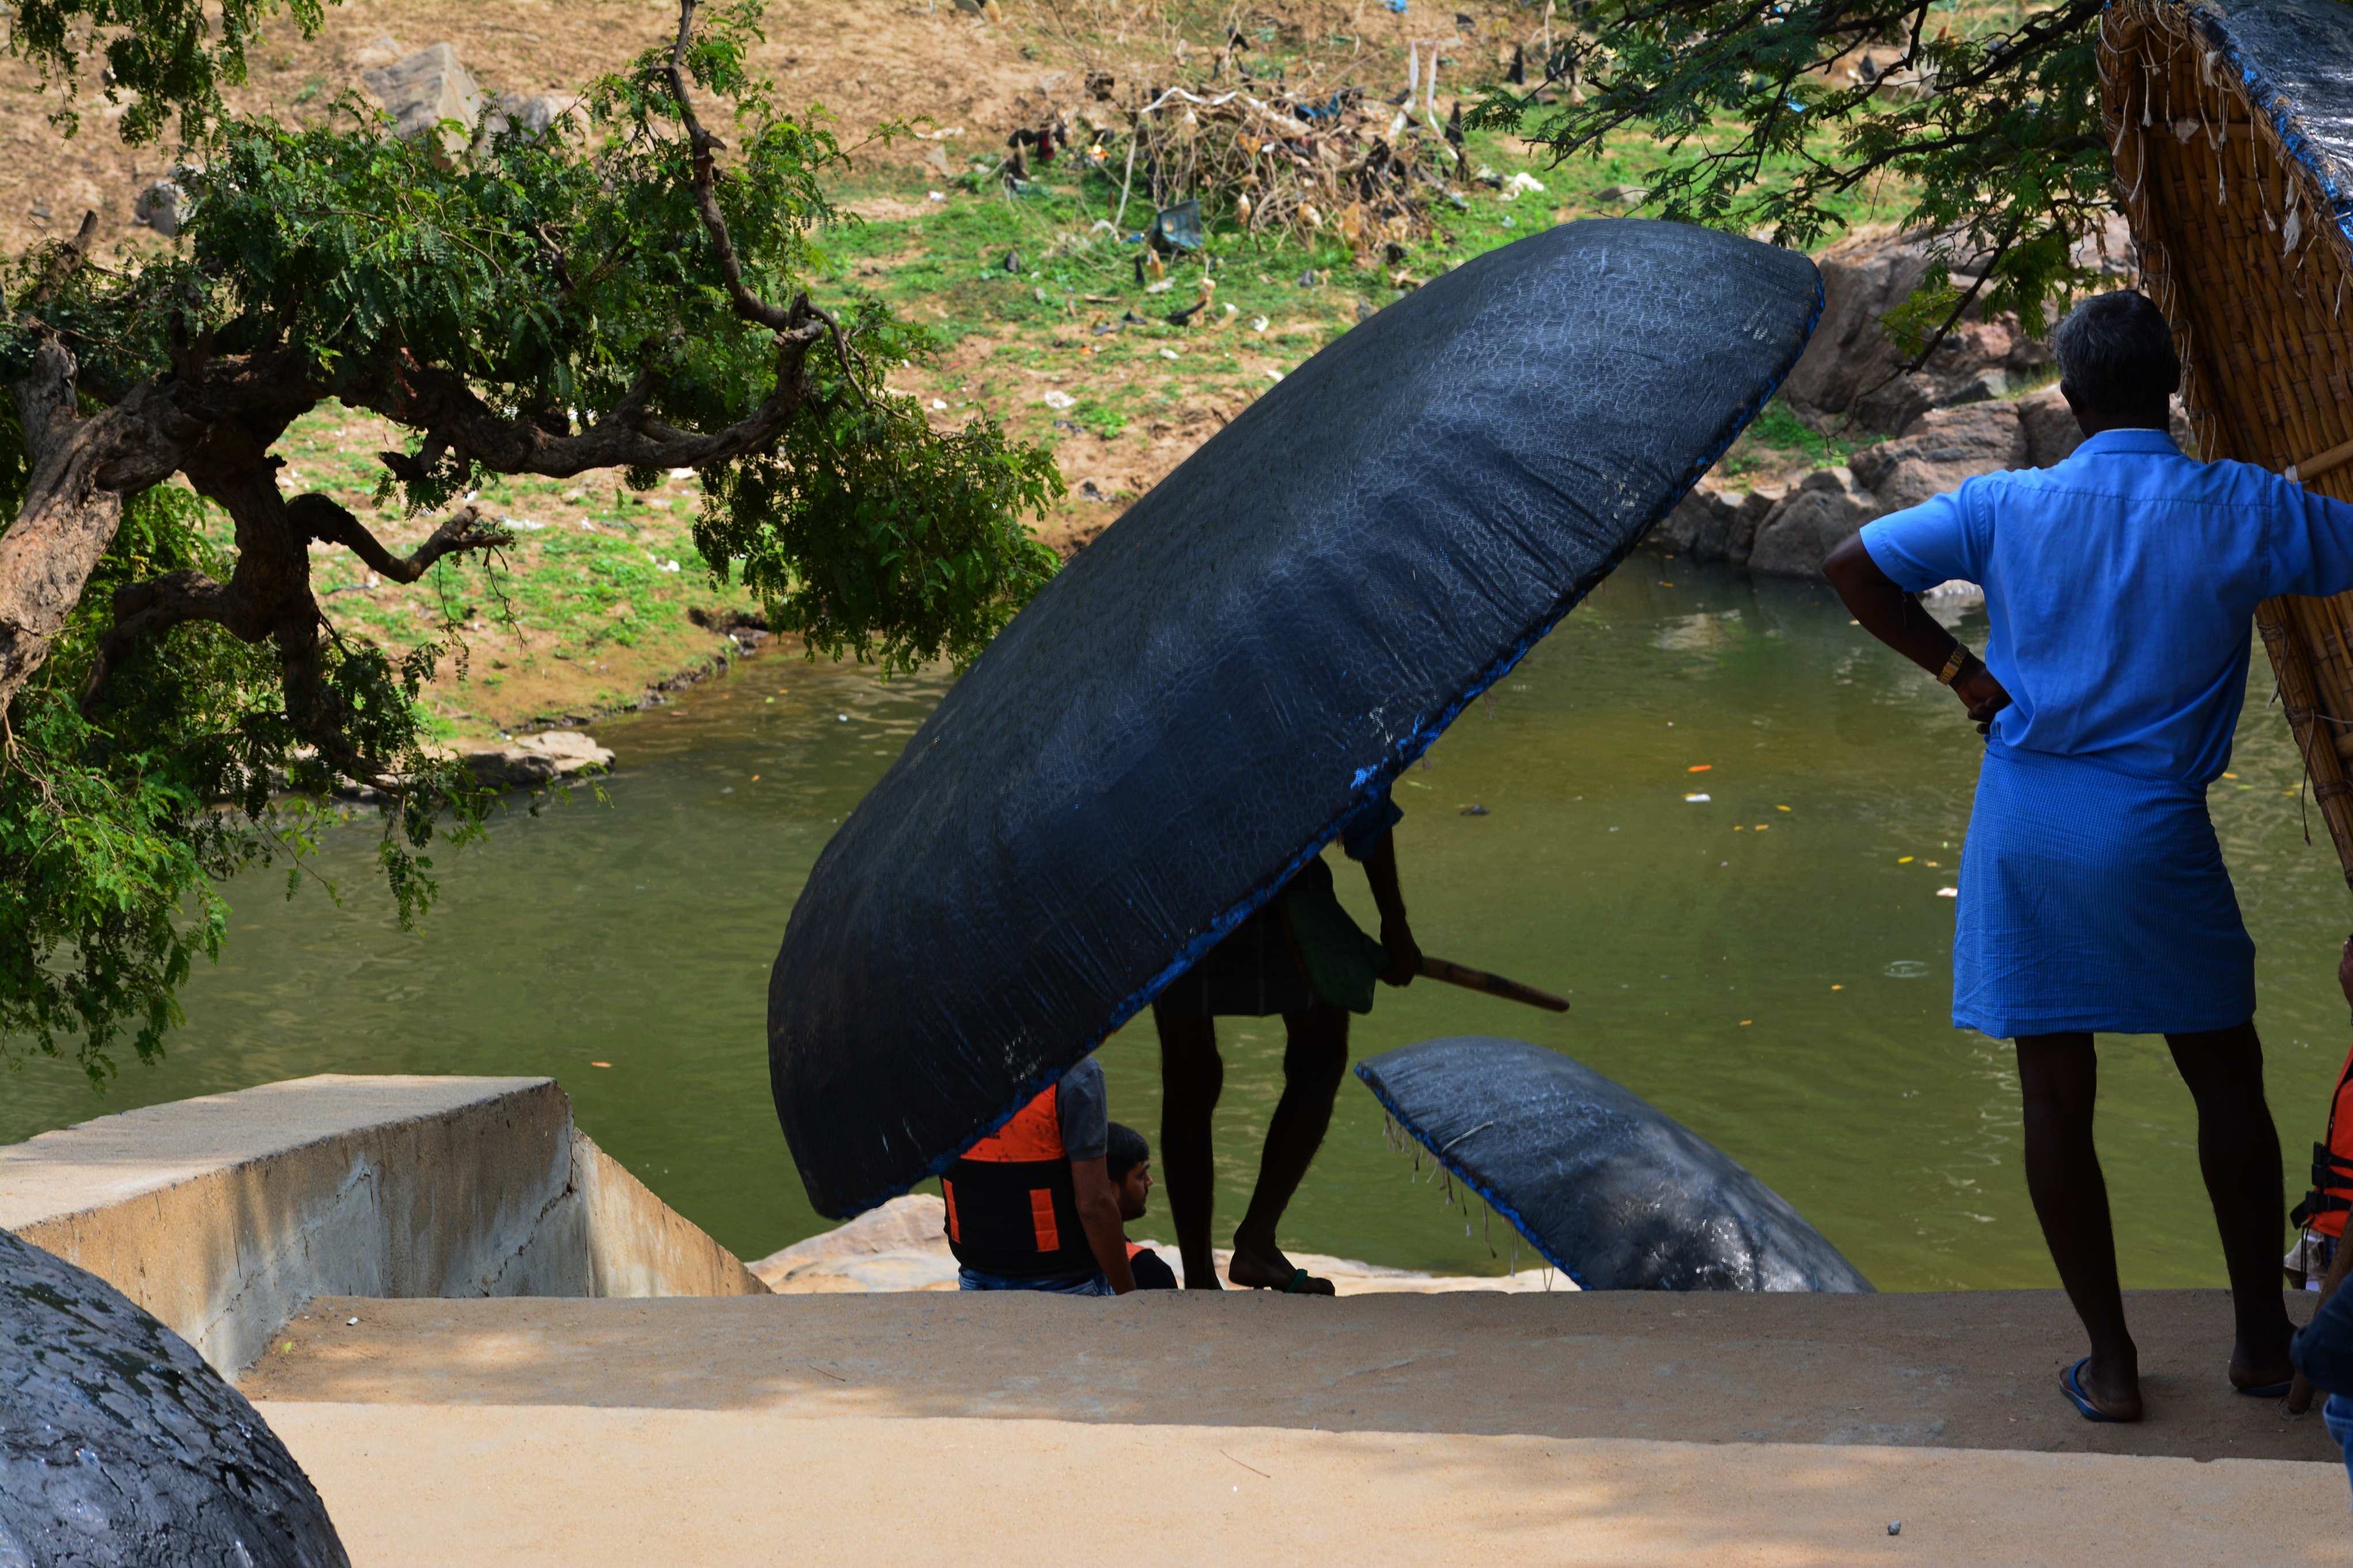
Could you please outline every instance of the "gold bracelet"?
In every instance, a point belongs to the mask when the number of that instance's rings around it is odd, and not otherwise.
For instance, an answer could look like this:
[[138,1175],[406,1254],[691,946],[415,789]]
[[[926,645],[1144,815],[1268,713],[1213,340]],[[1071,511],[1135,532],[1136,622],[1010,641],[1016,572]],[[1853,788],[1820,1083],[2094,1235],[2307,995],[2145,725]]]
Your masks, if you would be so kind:
[[1970,662],[1973,657],[1966,647],[1957,644],[1936,677],[1940,683],[1950,687]]

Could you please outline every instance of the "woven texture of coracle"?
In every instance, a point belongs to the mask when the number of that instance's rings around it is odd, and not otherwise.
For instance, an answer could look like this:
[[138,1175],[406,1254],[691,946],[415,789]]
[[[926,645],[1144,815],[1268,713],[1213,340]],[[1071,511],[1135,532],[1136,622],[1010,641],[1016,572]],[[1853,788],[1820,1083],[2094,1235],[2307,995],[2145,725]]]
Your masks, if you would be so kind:
[[[2183,393],[2203,458],[2233,458],[2284,472],[2337,500],[2353,500],[2353,321],[2346,313],[2353,290],[2353,9],[2332,0],[2263,0],[2229,12],[2157,0],[2118,0],[2105,15],[2099,57],[2113,158],[2147,291],[2173,326],[2184,369]],[[2320,809],[2350,882],[2353,876],[2353,594],[2327,599],[2266,600],[2255,617]]]

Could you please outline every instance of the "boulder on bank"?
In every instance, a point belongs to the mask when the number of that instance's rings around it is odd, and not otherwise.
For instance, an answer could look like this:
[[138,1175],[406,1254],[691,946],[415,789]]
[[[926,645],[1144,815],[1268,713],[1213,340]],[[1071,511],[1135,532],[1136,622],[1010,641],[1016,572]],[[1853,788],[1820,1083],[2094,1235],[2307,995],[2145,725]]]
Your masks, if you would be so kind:
[[615,754],[581,731],[561,731],[518,738],[496,746],[476,745],[460,749],[460,755],[480,784],[495,788],[533,787],[588,773],[610,771]]
[[462,131],[440,134],[436,143],[437,162],[449,162],[466,150],[482,116],[485,97],[449,44],[442,41],[393,63],[362,72],[362,82],[395,120],[395,136],[404,139],[433,135],[443,121],[456,121]]
[[[1975,303],[1917,371],[1898,374],[1909,358],[1885,336],[1883,319],[1910,298],[1927,272],[1935,235],[1873,227],[1859,230],[1816,257],[1824,291],[1823,315],[1809,345],[1785,384],[1784,395],[1794,408],[1813,416],[1849,414],[1863,428],[1892,434],[1902,431],[1926,410],[2000,397],[2051,363],[2047,346],[2024,337],[2013,317],[1985,317]],[[2120,217],[2076,246],[2076,260],[2124,279],[2133,271],[2131,241]],[[1970,286],[1986,258],[1963,254],[1951,261],[1951,280],[1962,289]]]
[[1888,510],[1849,467],[1837,467],[1810,474],[1793,492],[1774,506],[1759,526],[1747,564],[1751,571],[1774,575],[1819,575],[1820,561],[1833,547]]
[[346,1568],[350,1562],[313,1485],[252,1405],[175,1334],[98,1277],[0,1230],[0,1563],[90,1565],[173,1564],[201,1568]]
[[1875,498],[1882,512],[1906,509],[1954,489],[1970,477],[2029,466],[2029,446],[2016,405],[2009,402],[1992,402],[1927,411],[1899,437],[1857,452],[1849,462],[1854,476]]

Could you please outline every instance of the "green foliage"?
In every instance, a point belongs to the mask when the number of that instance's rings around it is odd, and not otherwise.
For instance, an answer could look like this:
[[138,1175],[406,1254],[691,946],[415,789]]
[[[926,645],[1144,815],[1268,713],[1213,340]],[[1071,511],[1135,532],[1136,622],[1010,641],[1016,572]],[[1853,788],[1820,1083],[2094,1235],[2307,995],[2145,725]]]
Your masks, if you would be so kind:
[[[567,437],[606,420],[713,435],[785,407],[782,433],[703,464],[697,542],[715,579],[738,572],[816,657],[854,653],[901,669],[937,658],[966,662],[1048,577],[1055,561],[1026,526],[1060,490],[1051,461],[980,418],[944,435],[883,385],[884,372],[933,348],[873,300],[854,300],[796,372],[771,328],[744,319],[693,196],[691,147],[669,90],[667,47],[593,86],[575,122],[548,136],[496,126],[460,158],[398,139],[355,99],[310,130],[219,113],[218,86],[237,79],[260,4],[146,0],[38,0],[18,13],[17,47],[54,79],[69,79],[97,27],[132,26],[135,42],[105,47],[143,138],[174,108],[204,165],[177,244],[111,270],[82,267],[39,303],[0,319],[0,379],[24,374],[44,331],[59,333],[77,353],[90,412],[151,378],[236,355],[275,367],[270,399],[238,418],[264,444],[330,397],[410,426],[418,445],[381,483],[412,511],[434,510],[497,479],[494,460],[447,434],[450,419],[521,420]],[[169,484],[128,499],[123,525],[45,668],[5,714],[14,736],[0,773],[0,1059],[13,1037],[55,1053],[72,1034],[95,1083],[112,1069],[108,1043],[128,1029],[142,1059],[158,1054],[194,955],[217,952],[227,914],[214,884],[247,866],[303,856],[357,755],[404,786],[383,799],[382,871],[404,922],[432,901],[428,843],[478,833],[482,804],[456,763],[431,755],[420,692],[442,658],[464,655],[453,625],[405,653],[332,634],[314,671],[201,621],[148,638],[82,702],[116,588],[179,569],[229,579],[239,557],[212,542],[196,496]],[[733,142],[715,190],[745,289],[781,308],[828,270],[815,237],[838,220],[822,185],[845,157],[823,126],[780,112],[743,65],[760,13],[745,4],[697,31],[684,65]],[[0,397],[0,515],[14,515],[25,491],[23,446]],[[596,556],[585,589],[617,604],[649,573],[626,558]],[[0,282],[21,303],[55,250],[21,258]],[[295,0],[295,21],[315,26],[317,0]],[[332,713],[337,746],[304,726]],[[663,476],[633,468],[623,482],[644,490]]]
[[[2110,162],[2103,133],[2095,53],[2100,0],[2068,0],[2010,25],[1971,26],[1957,8],[1923,0],[1794,0],[1765,6],[1746,0],[1599,0],[1547,68],[1582,89],[1546,108],[1506,87],[1492,91],[1471,119],[1478,124],[1521,129],[1560,162],[1578,153],[1599,156],[1613,137],[1654,141],[1648,203],[1667,218],[1771,235],[1775,242],[1811,247],[1840,223],[1841,205],[1854,195],[1894,183],[1910,196],[1903,224],[1939,235],[1921,291],[1894,325],[1921,350],[1967,302],[1951,282],[1951,263],[1965,257],[1986,279],[1977,297],[1989,310],[2014,310],[2030,333],[2040,333],[2048,304],[2092,280],[2070,250],[2112,205]],[[1841,84],[1824,68],[1873,45],[1896,58],[1877,78]]]
[[[174,112],[180,117],[183,142],[197,142],[221,111],[220,88],[245,80],[245,47],[259,37],[258,24],[279,9],[277,0],[17,0],[9,21],[9,53],[34,64],[42,91],[57,91],[65,101],[51,120],[69,137],[79,128],[79,115],[70,104],[79,96],[86,57],[95,48],[106,61],[101,90],[108,102],[128,104],[120,121],[121,136],[132,145],[155,142]],[[290,17],[306,38],[315,34],[324,16],[321,0],[289,0]]]

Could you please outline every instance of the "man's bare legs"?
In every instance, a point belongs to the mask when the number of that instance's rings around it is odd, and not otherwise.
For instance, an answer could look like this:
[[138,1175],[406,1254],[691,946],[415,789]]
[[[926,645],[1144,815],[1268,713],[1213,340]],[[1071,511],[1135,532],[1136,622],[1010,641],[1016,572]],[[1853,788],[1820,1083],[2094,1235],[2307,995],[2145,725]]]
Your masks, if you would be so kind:
[[[2026,1166],[2030,1194],[2063,1285],[2090,1337],[2092,1355],[2080,1378],[2084,1391],[2102,1412],[2129,1421],[2141,1416],[2136,1348],[2125,1324],[2106,1192],[2092,1137],[2097,1068],[2090,1034],[2070,1033],[2019,1037],[2016,1042],[2025,1107]],[[2260,1045],[2251,1023],[2228,1030],[2167,1037],[2199,1109],[2200,1159],[2232,1283],[2239,1328],[2230,1373],[2238,1386],[2260,1386],[2289,1376],[2285,1352],[2292,1327],[2280,1299],[2275,1259],[2284,1209],[2278,1138],[2263,1095]]]
[[2200,1163],[2217,1220],[2232,1290],[2237,1334],[2230,1366],[2231,1381],[2238,1387],[2261,1387],[2287,1382],[2294,1373],[2286,1351],[2295,1328],[2284,1306],[2278,1261],[2285,1207],[2280,1143],[2264,1094],[2261,1042],[2251,1022],[2231,1029],[2167,1037],[2176,1064],[2198,1105]]
[[2097,1065],[2090,1033],[2019,1037],[2015,1042],[2024,1103],[2025,1164],[2030,1195],[2063,1286],[2090,1338],[2092,1357],[2081,1373],[2081,1385],[2099,1409],[2121,1420],[2138,1420],[2142,1415],[2136,1349],[2125,1324],[2107,1195],[2093,1138]]
[[[1282,1287],[1292,1281],[1294,1270],[1274,1242],[1275,1227],[1325,1134],[1346,1060],[1347,1013],[1322,1003],[1305,1012],[1286,1014],[1285,1086],[1269,1126],[1257,1186],[1234,1239],[1233,1282]],[[1164,1179],[1187,1289],[1220,1289],[1210,1247],[1215,1182],[1211,1119],[1221,1090],[1223,1072],[1211,1018],[1155,1008],[1162,1051],[1164,1101],[1160,1154]]]
[[[1287,1036],[1283,1090],[1269,1124],[1259,1176],[1242,1222],[1236,1231],[1229,1276],[1238,1286],[1287,1288],[1296,1270],[1276,1244],[1276,1226],[1326,1133],[1347,1059],[1348,1012],[1321,1001],[1309,1010],[1283,1015]],[[1301,1286],[1303,1292],[1331,1294],[1329,1282],[1314,1281]]]
[[1182,1261],[1187,1289],[1220,1289],[1212,1255],[1210,1229],[1214,1201],[1214,1163],[1212,1116],[1222,1089],[1223,1070],[1212,1017],[1173,1012],[1155,1004],[1155,1021],[1160,1040],[1164,1098],[1160,1155],[1165,1190]]

